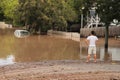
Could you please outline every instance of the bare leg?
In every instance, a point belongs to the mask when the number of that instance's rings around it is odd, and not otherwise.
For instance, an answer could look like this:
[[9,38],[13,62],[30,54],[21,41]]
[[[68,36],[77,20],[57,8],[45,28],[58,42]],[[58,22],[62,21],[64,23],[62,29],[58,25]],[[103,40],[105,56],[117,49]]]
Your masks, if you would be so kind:
[[94,62],[96,62],[96,54],[94,54]]
[[88,54],[87,59],[86,63],[87,62],[89,62],[90,58],[90,54]]

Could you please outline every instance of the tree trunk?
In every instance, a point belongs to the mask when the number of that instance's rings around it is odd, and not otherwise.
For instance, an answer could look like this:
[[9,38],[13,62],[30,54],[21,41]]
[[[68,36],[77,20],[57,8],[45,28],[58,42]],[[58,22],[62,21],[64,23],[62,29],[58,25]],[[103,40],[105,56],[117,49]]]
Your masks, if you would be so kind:
[[108,24],[105,28],[105,49],[108,50],[108,43],[109,31],[109,27]]

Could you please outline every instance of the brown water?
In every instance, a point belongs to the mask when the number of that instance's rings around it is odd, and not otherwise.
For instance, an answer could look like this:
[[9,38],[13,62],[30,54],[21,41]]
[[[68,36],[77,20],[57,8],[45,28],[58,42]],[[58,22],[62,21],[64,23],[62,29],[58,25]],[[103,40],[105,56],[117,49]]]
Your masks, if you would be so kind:
[[[24,38],[16,38],[13,33],[15,31],[11,31],[11,33],[9,32],[10,33],[3,32],[0,36],[0,55],[1,61],[3,61],[7,63],[10,61],[7,62],[7,60],[11,60],[11,62],[13,58],[15,62],[31,62],[43,60],[74,60],[79,59],[79,42],[73,41],[74,40],[60,38],[49,36],[32,35],[28,37]],[[12,54],[12,58],[11,56]]]
[[[6,30],[4,31],[0,31],[0,65],[11,64],[13,64],[15,62],[32,62],[36,61],[51,60],[75,60],[86,59],[87,53],[87,48],[84,47],[80,48],[79,43],[79,42],[71,40],[72,39],[66,39],[58,37],[50,36],[45,36],[47,35],[42,36],[38,35],[32,35],[28,37],[24,38],[16,38],[13,33],[14,33],[14,30]],[[104,49],[104,48],[99,47],[101,48],[97,48],[97,59],[102,61],[107,60],[115,60],[120,61],[120,47],[110,47],[107,54],[105,54]],[[81,48],[81,52],[80,50]]]

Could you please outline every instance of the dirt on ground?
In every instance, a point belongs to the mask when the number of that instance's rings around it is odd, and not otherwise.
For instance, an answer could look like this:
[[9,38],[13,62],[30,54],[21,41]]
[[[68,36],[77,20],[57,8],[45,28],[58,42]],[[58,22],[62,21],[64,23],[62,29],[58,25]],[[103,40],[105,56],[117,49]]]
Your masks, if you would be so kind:
[[[85,62],[85,60],[52,60],[48,61],[32,62],[16,63],[11,65],[1,66],[0,67],[0,80],[120,80],[120,62],[114,61],[101,61],[97,60],[97,63],[94,63],[92,60],[88,63]],[[120,40],[116,40],[112,38],[112,39],[109,40],[110,45],[108,46],[115,46],[120,47]],[[100,39],[99,44],[98,42],[99,46],[100,46],[104,45],[104,39]]]

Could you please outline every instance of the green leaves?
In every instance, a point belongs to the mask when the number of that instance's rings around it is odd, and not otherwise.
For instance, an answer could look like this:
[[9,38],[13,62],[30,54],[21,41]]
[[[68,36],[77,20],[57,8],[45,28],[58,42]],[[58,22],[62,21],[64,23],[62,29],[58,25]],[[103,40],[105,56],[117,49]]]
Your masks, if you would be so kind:
[[14,18],[14,11],[15,11],[18,4],[18,1],[16,0],[1,0],[1,4],[0,4],[3,10],[6,17],[10,18]]
[[21,14],[22,19],[25,23],[29,25],[29,24],[33,25],[31,24],[35,23],[39,26],[38,27],[50,26],[49,27],[55,26],[58,27],[66,27],[67,25],[67,21],[73,21],[77,19],[77,15],[74,9],[75,8],[70,5],[72,4],[68,4],[68,1],[64,0],[25,0],[24,2],[20,0],[19,1],[19,9],[21,10],[17,11]]
[[112,22],[114,18],[115,19],[120,20],[120,15],[119,17],[120,13],[120,1],[118,0],[98,0],[98,13],[100,14],[101,20],[107,24],[107,25],[111,24],[109,23]]

